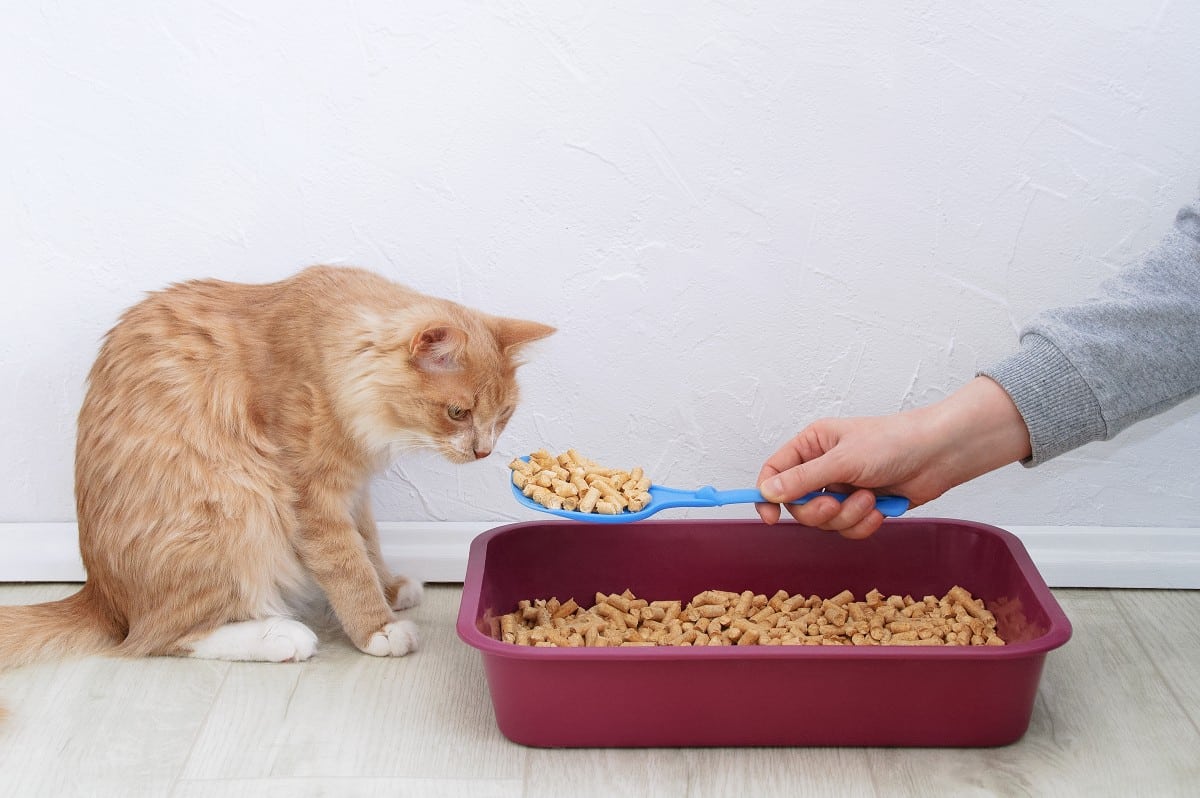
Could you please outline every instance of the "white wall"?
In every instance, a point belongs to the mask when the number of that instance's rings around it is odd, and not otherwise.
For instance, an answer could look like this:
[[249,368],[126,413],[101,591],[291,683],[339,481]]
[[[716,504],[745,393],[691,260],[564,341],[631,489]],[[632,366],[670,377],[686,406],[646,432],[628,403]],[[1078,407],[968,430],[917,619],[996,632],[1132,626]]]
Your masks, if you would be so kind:
[[[7,9],[0,35],[0,226],[6,290],[0,293],[0,522],[71,522],[74,419],[100,335],[144,292],[187,277],[273,281],[313,262],[362,264],[418,288],[496,312],[545,320],[562,328],[522,371],[526,400],[492,460],[459,469],[418,455],[377,480],[380,519],[486,521],[529,517],[507,497],[505,459],[540,445],[578,448],[610,463],[642,463],[661,484],[750,486],[764,457],[807,421],[822,415],[884,413],[937,399],[1015,346],[1018,325],[1043,305],[1077,299],[1159,237],[1200,182],[1200,5],[1193,3],[790,4],[400,3],[367,0],[342,7],[315,3],[26,3]],[[1200,409],[1196,399],[1157,419],[1032,471],[1014,465],[954,491],[920,512],[1013,524],[1200,527]]]

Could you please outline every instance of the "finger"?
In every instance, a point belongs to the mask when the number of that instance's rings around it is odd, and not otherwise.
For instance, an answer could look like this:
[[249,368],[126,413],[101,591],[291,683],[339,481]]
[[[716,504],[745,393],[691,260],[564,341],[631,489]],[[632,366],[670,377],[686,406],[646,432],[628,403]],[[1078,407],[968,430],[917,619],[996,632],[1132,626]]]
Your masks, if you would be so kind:
[[[781,469],[794,465],[802,461],[801,455],[797,448],[796,440],[792,439],[779,449],[763,466],[755,482],[760,487],[764,481],[777,475]],[[777,523],[781,516],[781,510],[779,504],[767,502],[756,503],[755,508],[761,519],[769,525]]]
[[823,453],[819,449],[815,450],[805,438],[804,431],[788,440],[773,454],[766,460],[760,473],[759,482],[768,477],[776,475],[808,460],[813,459]]
[[860,523],[870,514],[875,511],[875,496],[871,491],[860,489],[854,491],[841,502],[838,513],[826,522],[826,527],[841,532],[855,527]]
[[840,530],[839,533],[845,538],[857,540],[865,539],[875,533],[882,525],[885,519],[883,515],[877,510],[872,510],[868,515],[856,524],[848,528]]
[[846,475],[839,473],[834,459],[826,455],[796,465],[768,478],[758,488],[769,501],[781,503],[791,501],[836,482],[846,481]]
[[778,469],[768,461],[768,462],[764,464],[757,477],[754,484],[761,487],[762,484],[767,480],[779,474],[782,469]]
[[774,524],[780,519],[780,505],[760,502],[755,504],[755,508],[762,521],[769,525]]
[[834,530],[828,524],[831,519],[838,515],[841,510],[841,503],[835,498],[831,496],[818,497],[804,504],[789,504],[785,506],[790,515],[798,522],[804,525],[829,530]]

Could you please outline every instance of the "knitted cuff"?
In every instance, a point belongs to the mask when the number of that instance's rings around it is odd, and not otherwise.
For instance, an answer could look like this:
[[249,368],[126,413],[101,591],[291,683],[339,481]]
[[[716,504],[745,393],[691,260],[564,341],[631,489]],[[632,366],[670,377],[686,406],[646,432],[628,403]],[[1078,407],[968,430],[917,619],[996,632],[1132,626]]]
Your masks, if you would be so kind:
[[1032,455],[1022,463],[1031,468],[1084,444],[1106,438],[1107,427],[1094,392],[1070,361],[1048,340],[1036,334],[1027,334],[1021,340],[1021,350],[978,374],[992,378],[1005,389],[1021,414],[1029,430]]

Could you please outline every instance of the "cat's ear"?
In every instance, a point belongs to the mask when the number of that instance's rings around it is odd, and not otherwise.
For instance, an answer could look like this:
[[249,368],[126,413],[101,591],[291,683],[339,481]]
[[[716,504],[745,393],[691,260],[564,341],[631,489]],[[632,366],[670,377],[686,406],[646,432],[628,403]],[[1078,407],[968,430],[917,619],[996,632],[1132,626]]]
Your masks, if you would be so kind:
[[425,371],[434,372],[449,372],[462,370],[461,354],[467,342],[467,333],[461,329],[446,325],[433,325],[425,328],[412,337],[410,344],[410,354],[417,367]]
[[499,345],[502,352],[507,355],[513,355],[521,346],[546,337],[556,332],[556,328],[536,322],[518,319],[506,318],[494,318],[493,327]]

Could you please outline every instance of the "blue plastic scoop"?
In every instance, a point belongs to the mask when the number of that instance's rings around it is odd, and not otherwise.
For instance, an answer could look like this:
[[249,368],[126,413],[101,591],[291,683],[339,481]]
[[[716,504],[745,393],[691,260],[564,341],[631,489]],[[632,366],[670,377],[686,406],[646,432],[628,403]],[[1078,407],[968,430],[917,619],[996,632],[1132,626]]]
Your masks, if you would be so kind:
[[[636,512],[626,511],[611,515],[589,512],[558,510],[545,507],[526,496],[510,480],[510,486],[516,499],[522,504],[531,509],[568,519],[596,523],[627,523],[645,519],[663,510],[680,507],[713,507],[739,503],[754,503],[767,501],[757,489],[736,489],[719,491],[709,486],[690,491],[651,484],[649,491],[651,500],[644,508]],[[902,515],[909,507],[909,500],[900,496],[876,496],[876,507],[884,517],[896,517]],[[831,496],[843,502],[848,494],[817,491],[808,494],[788,503],[800,505],[820,496]]]

